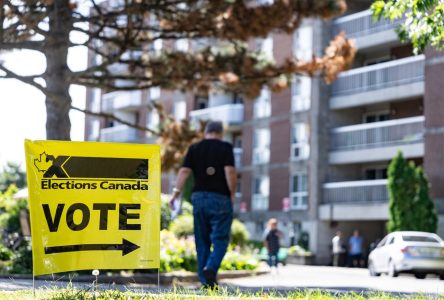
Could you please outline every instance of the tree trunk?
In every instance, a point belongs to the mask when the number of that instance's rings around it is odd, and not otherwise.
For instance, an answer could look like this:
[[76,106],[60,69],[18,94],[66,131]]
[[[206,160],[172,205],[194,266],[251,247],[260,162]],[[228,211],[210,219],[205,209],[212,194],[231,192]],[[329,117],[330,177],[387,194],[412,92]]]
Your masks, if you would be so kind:
[[69,0],[58,0],[53,2],[49,16],[49,33],[46,38],[45,53],[47,65],[44,77],[46,84],[46,110],[47,114],[46,129],[46,133],[47,139],[56,140],[70,140],[70,135],[71,125],[69,115],[71,100],[69,93],[70,84],[68,78],[70,70],[67,65],[67,58],[69,46],[69,36],[72,26],[72,12],[70,7]]

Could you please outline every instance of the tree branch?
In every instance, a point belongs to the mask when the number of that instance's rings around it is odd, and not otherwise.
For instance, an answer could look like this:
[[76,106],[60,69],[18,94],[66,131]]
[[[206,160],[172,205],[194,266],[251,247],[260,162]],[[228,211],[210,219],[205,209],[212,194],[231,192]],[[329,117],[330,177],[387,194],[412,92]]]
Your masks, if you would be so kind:
[[79,108],[72,105],[71,104],[71,109],[93,116],[102,118],[106,118],[111,119],[117,122],[130,127],[133,128],[140,130],[149,132],[157,136],[159,136],[159,132],[144,126],[140,126],[140,125],[128,122],[112,114],[101,112],[94,112],[90,110],[84,109]]
[[5,79],[15,79],[27,84],[28,84],[40,90],[43,94],[48,95],[48,90],[47,92],[46,88],[34,81],[35,78],[41,78],[42,76],[43,75],[39,75],[25,76],[19,75],[0,64],[0,70],[6,73],[6,76],[0,76],[0,78]]

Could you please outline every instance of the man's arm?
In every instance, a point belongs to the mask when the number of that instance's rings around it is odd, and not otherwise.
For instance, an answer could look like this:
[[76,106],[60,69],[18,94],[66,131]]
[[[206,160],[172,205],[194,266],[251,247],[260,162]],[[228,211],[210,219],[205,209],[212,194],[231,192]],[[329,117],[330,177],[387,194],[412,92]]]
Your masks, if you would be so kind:
[[224,169],[225,175],[227,182],[228,187],[230,192],[232,202],[233,201],[234,201],[236,189],[237,174],[236,173],[235,167],[231,166],[225,166]]
[[180,194],[185,183],[187,179],[192,172],[193,171],[189,168],[185,167],[181,167],[179,170],[178,175],[176,180],[176,184],[174,190],[173,188],[173,193],[172,197],[170,201],[170,205],[172,208],[173,203]]

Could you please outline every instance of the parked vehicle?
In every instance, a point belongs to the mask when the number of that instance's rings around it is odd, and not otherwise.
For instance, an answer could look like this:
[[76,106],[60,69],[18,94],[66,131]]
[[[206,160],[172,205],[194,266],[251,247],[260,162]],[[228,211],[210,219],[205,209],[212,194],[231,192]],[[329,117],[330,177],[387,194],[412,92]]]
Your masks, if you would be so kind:
[[439,275],[440,279],[444,281],[444,241],[437,235],[432,233],[408,231],[401,231],[388,234],[369,255],[368,268],[371,276],[378,276],[382,273],[386,273],[392,277],[397,277],[399,273],[412,273],[417,279],[424,279],[427,274],[435,274]]

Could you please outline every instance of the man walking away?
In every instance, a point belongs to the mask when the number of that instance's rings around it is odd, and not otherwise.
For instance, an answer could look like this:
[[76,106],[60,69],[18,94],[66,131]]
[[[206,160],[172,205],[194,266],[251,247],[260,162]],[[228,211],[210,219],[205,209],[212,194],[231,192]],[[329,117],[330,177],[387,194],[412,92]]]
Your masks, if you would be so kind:
[[236,171],[234,165],[233,147],[230,143],[222,141],[223,133],[223,127],[221,122],[209,122],[206,127],[204,140],[190,146],[187,153],[182,167],[180,168],[170,204],[171,206],[179,195],[186,180],[190,174],[194,175],[194,185],[192,196],[194,223],[194,230],[198,264],[198,273],[201,283],[206,287],[214,287],[217,283],[216,278],[219,267],[228,247],[233,213],[233,205],[236,183]]

